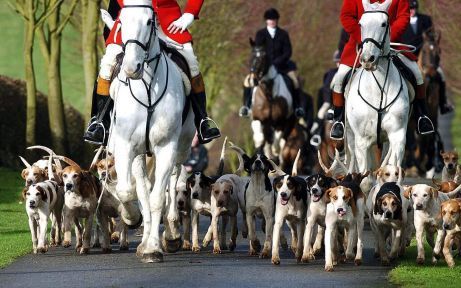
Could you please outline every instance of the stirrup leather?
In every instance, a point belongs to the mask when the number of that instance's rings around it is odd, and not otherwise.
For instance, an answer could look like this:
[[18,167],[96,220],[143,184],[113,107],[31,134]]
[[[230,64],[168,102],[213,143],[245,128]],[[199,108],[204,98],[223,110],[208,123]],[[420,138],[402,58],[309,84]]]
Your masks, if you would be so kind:
[[[344,123],[340,121],[335,121],[333,124],[332,128],[336,125],[341,125],[343,129],[343,133],[344,132],[345,128]],[[344,134],[343,135],[343,137],[339,138],[333,137],[332,134],[332,130],[334,129],[331,129],[330,132],[330,137],[332,140],[336,140],[339,141],[344,139]]]
[[221,134],[220,132],[219,135],[215,137],[209,138],[204,138],[202,132],[202,126],[205,122],[210,121],[214,126],[215,127],[219,130],[217,123],[215,121],[208,117],[202,119],[200,123],[198,131],[200,138],[204,141],[212,140],[213,139],[218,138],[222,135]]

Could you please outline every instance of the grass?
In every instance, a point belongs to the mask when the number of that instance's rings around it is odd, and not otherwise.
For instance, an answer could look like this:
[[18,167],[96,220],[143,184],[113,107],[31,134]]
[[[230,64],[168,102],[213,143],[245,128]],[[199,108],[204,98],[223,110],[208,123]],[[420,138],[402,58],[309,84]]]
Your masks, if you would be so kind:
[[[69,25],[63,31],[61,68],[63,85],[63,97],[66,102],[82,112],[85,104],[82,59],[80,44],[80,34],[73,26]],[[0,28],[0,39],[5,39],[0,48],[0,57],[1,61],[0,68],[0,75],[4,75],[15,78],[24,79],[23,56],[24,25],[22,18],[6,5],[6,3],[0,4]],[[44,62],[39,47],[38,38],[36,38],[34,49],[34,60],[36,75],[37,89],[47,95],[46,72],[44,66]]]
[[461,149],[461,137],[458,135],[461,135],[461,95],[453,95],[453,100],[455,107],[455,116],[453,120],[451,129],[452,135],[453,146],[457,148],[457,149]]
[[416,264],[416,259],[417,253],[415,240],[413,240],[411,246],[407,250],[404,257],[399,262],[398,266],[390,271],[389,278],[392,283],[404,287],[416,287],[420,288],[425,287],[432,287],[430,288],[442,287],[446,288],[453,287],[459,287],[461,278],[461,261],[459,257],[455,257],[456,265],[454,269],[449,269],[444,259],[440,259],[436,265],[431,265],[431,249],[426,243],[425,252],[426,263],[424,267]]
[[4,168],[0,168],[0,252],[0,269],[11,263],[16,258],[32,251],[32,247],[31,238],[26,215],[24,205],[19,203],[23,184],[22,179],[17,171],[9,170]]

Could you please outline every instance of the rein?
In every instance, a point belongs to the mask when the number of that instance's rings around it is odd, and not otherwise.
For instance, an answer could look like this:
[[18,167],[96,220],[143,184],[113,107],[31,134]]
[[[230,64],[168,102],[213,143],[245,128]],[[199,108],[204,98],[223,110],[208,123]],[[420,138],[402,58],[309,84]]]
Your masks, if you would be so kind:
[[[169,65],[165,55],[162,51],[157,54],[153,57],[149,59],[149,51],[153,38],[157,37],[155,22],[155,18],[148,21],[148,24],[151,28],[148,41],[145,45],[136,39],[130,39],[123,43],[123,51],[125,51],[126,46],[129,44],[134,44],[140,46],[145,53],[143,64],[145,64],[149,67],[152,62],[156,61],[156,63],[150,80],[148,83],[144,78],[140,79],[144,85],[148,100],[147,104],[143,103],[139,98],[134,95],[131,85],[131,81],[128,77],[125,81],[118,79],[120,81],[129,87],[130,93],[134,100],[147,110],[147,115],[145,131],[145,145],[146,155],[150,157],[152,156],[152,150],[150,149],[149,132],[149,125],[156,107],[166,94],[169,82]],[[165,59],[166,67],[166,77],[164,89],[158,98],[152,103],[153,100],[151,94],[151,85],[159,66],[161,55]],[[122,8],[150,8],[153,12],[153,7],[148,5],[127,5]]]

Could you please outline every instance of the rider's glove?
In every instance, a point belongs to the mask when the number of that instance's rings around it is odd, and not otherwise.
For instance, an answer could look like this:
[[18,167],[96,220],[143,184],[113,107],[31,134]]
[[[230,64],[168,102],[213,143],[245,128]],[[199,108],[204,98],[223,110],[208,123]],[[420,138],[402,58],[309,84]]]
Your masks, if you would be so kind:
[[180,33],[182,33],[193,23],[194,19],[194,15],[190,13],[184,13],[180,18],[170,24],[167,30],[172,34],[176,34],[179,30]]
[[113,29],[112,28],[115,22],[112,17],[107,10],[101,9],[100,8],[101,16],[102,20],[109,29]]

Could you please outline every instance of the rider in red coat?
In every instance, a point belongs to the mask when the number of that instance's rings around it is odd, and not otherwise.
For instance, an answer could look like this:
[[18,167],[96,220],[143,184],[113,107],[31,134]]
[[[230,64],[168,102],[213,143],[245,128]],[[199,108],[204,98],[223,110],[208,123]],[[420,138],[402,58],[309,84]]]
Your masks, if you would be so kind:
[[[163,41],[173,43],[172,47],[179,47],[178,52],[183,55],[189,66],[191,74],[191,104],[195,117],[195,122],[200,142],[205,143],[209,142],[213,139],[220,137],[220,132],[218,128],[214,126],[214,122],[207,116],[206,109],[206,98],[204,82],[199,69],[199,65],[192,46],[192,36],[187,29],[198,16],[204,1],[205,0],[188,0],[183,14],[176,0],[152,0],[152,5],[157,16],[159,27],[159,36]],[[94,106],[97,109],[92,109],[92,120],[84,136],[85,141],[99,144],[104,142],[104,131],[107,130],[110,122],[101,114],[111,109],[102,109],[108,99],[110,83],[114,67],[116,63],[116,56],[122,52],[121,26],[118,18],[120,11],[124,5],[124,0],[111,0],[109,4],[109,13],[103,10],[103,19],[107,26],[111,29],[106,40],[106,52],[101,61],[101,67],[98,79],[95,99],[104,99],[100,101],[94,100]]]
[[[334,111],[336,121],[333,125],[330,135],[332,139],[338,140],[342,140],[344,135],[344,126],[343,122],[344,112],[344,91],[343,82],[344,78],[353,67],[357,56],[357,47],[362,42],[359,22],[364,12],[364,8],[361,0],[344,0],[340,15],[340,19],[344,29],[350,36],[342,54],[339,68],[334,80],[332,97],[335,113]],[[412,71],[415,76],[417,84],[415,104],[415,112],[419,115],[418,127],[418,131],[422,134],[434,133],[434,129],[430,119],[425,116],[427,110],[425,102],[426,97],[424,80],[416,62],[416,58],[409,52],[405,56],[398,54],[401,61]],[[410,19],[409,4],[408,0],[393,0],[388,10],[390,27],[390,38],[391,42],[400,42],[400,39],[408,25]],[[370,0],[371,3],[379,2],[382,3],[386,0]]]

